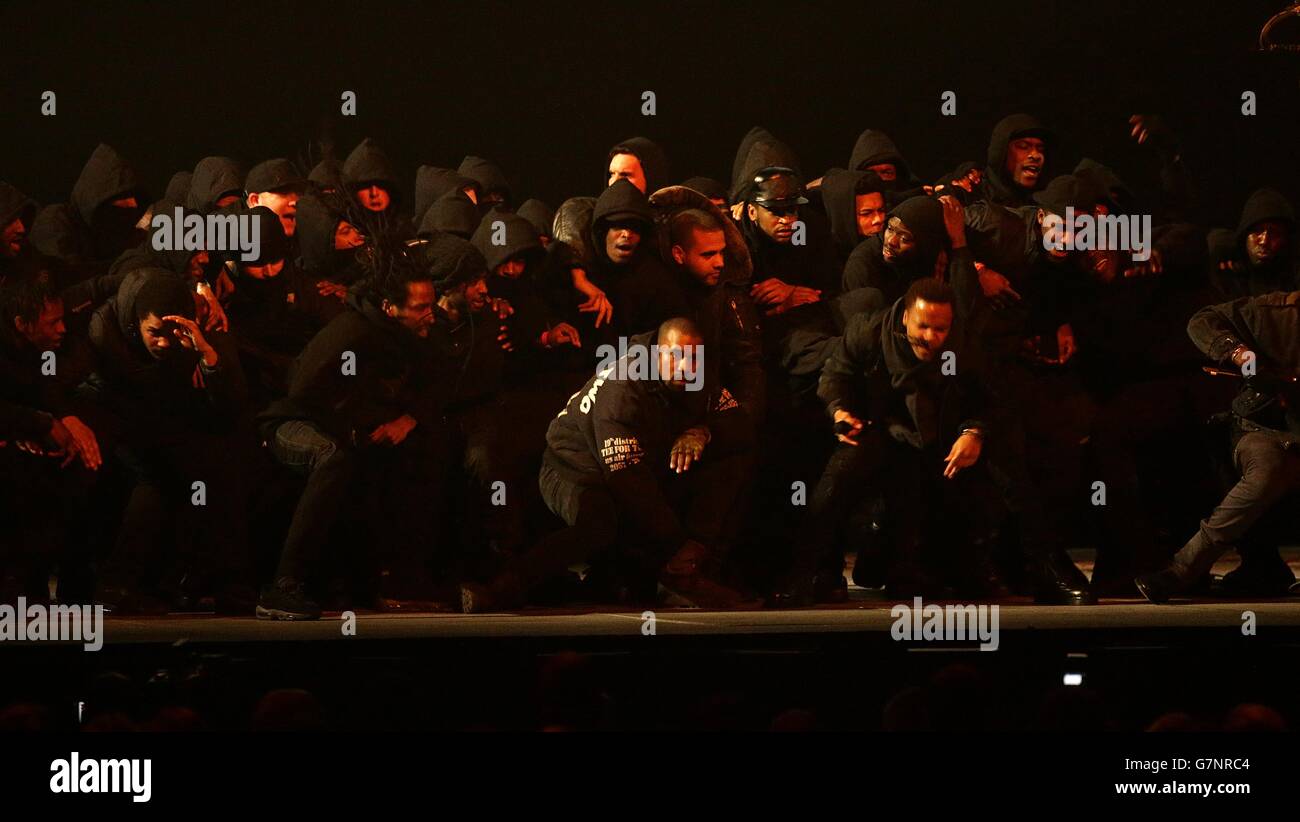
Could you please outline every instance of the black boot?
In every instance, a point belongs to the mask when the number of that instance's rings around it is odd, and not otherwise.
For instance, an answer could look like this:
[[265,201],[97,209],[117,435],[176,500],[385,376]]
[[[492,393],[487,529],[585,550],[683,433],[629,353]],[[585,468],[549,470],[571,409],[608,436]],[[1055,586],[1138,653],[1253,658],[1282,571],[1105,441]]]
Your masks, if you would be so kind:
[[1172,564],[1158,571],[1136,577],[1134,581],[1137,588],[1148,601],[1158,604],[1167,603],[1172,596],[1187,592],[1194,584],[1196,580],[1180,570]]
[[1058,548],[1050,551],[1033,563],[1030,572],[1034,593],[1034,602],[1041,604],[1072,605],[1090,605],[1096,603],[1096,598],[1089,585],[1086,576],[1069,558],[1063,550]]

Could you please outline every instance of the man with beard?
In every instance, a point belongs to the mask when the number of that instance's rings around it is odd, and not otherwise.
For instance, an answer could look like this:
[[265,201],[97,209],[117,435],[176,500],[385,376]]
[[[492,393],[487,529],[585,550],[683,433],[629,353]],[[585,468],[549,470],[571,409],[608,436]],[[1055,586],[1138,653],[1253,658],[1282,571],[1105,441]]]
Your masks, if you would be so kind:
[[306,189],[308,182],[288,159],[276,158],[260,163],[252,168],[245,179],[244,188],[247,193],[245,204],[250,209],[265,205],[281,220],[284,237],[294,238],[296,226],[297,202]]
[[409,254],[393,253],[375,265],[385,264],[349,295],[347,308],[311,340],[293,367],[288,394],[258,415],[263,435],[276,461],[307,474],[307,483],[293,516],[272,585],[263,588],[256,610],[258,618],[286,620],[319,619],[320,609],[306,587],[332,531],[345,513],[374,512],[388,573],[384,578],[382,596],[395,599],[424,598],[430,585],[429,550],[443,495],[439,480],[447,461],[433,349],[428,342],[437,296],[428,270]]
[[1049,178],[1048,165],[1055,142],[1054,135],[1037,118],[1027,114],[1013,114],[1002,119],[993,129],[987,153],[987,164],[975,189],[974,199],[1012,208],[1028,206],[1034,203],[1032,196]]
[[846,292],[860,288],[876,288],[890,304],[903,295],[916,279],[943,277],[945,271],[936,269],[941,254],[947,263],[951,236],[944,230],[944,210],[938,199],[927,196],[916,196],[903,201],[890,212],[883,232],[868,237],[853,252],[844,268],[843,287]]
[[[808,203],[799,177],[790,167],[762,167],[754,173],[745,192],[741,227],[751,254],[754,270],[751,297],[768,314],[777,314],[835,295],[839,290],[836,266],[829,240],[819,229],[825,227],[808,219],[801,208]],[[796,240],[796,229],[803,235]]]
[[211,584],[221,613],[238,613],[251,606],[243,494],[230,434],[245,397],[245,385],[237,354],[225,334],[205,334],[195,320],[195,302],[192,290],[176,276],[157,268],[142,268],[126,276],[116,296],[95,312],[88,331],[94,359],[83,389],[105,415],[108,441],[128,474],[131,488],[115,548],[100,581],[100,599],[123,612],[165,610],[167,604],[154,596],[162,590],[155,574],[168,570],[158,557],[163,521],[168,511],[184,523],[193,550],[179,562],[184,588],[195,592]]
[[68,203],[47,206],[38,213],[31,228],[31,244],[40,253],[59,259],[68,266],[73,280],[80,281],[105,274],[110,263],[126,250],[138,244],[146,233],[139,223],[149,201],[135,172],[115,149],[101,143],[91,155],[74,186]]
[[[0,495],[9,509],[6,546],[14,555],[0,557],[0,596],[24,594],[33,600],[47,600],[50,571],[58,565],[58,598],[65,602],[89,602],[91,539],[97,525],[88,503],[102,459],[98,438],[86,422],[65,376],[85,354],[82,340],[67,340],[62,300],[47,271],[33,276],[15,277],[0,287],[0,367]],[[3,580],[6,571],[16,578]]]
[[[778,593],[777,602],[791,604],[839,600],[844,598],[843,557],[836,549],[836,534],[858,501],[887,482],[904,493],[887,493],[892,515],[895,556],[887,583],[895,596],[941,592],[922,550],[939,540],[925,540],[920,500],[938,501],[948,513],[980,510],[971,471],[955,483],[946,482],[977,463],[988,435],[988,402],[967,326],[977,300],[977,280],[965,243],[961,204],[950,195],[935,203],[953,246],[956,265],[953,288],[932,277],[917,279],[888,311],[857,314],[835,346],[823,370],[818,392],[835,424],[840,446],[834,453],[814,491],[809,514],[809,530],[797,553],[789,588]],[[958,584],[974,596],[997,596],[1005,593],[980,537],[984,534],[977,516],[969,528],[974,549],[958,559]],[[944,359],[958,368],[943,368]]]
[[[1235,547],[1282,500],[1300,488],[1300,455],[1295,446],[1300,440],[1300,393],[1296,389],[1296,376],[1300,371],[1300,292],[1291,291],[1244,298],[1202,309],[1190,321],[1186,330],[1199,349],[1215,362],[1246,375],[1246,384],[1232,404],[1231,436],[1233,463],[1241,477],[1172,561],[1157,572],[1137,577],[1135,583],[1146,599],[1159,604],[1194,587],[1225,552]],[[1261,584],[1258,589],[1278,596],[1295,584],[1295,577],[1273,546],[1268,546],[1268,559],[1256,555],[1252,574]],[[1294,525],[1294,515],[1287,518]]]
[[621,179],[627,180],[648,197],[667,184],[671,177],[667,156],[658,144],[644,137],[632,137],[612,147],[608,153],[606,175],[606,187]]
[[885,230],[886,214],[886,183],[873,171],[846,171],[842,169],[832,169],[825,174],[817,191],[830,224],[831,233],[838,262],[841,269],[856,248],[867,238],[881,234]]
[[921,193],[921,182],[912,171],[892,140],[886,133],[867,128],[858,137],[851,153],[848,169],[852,171],[874,172],[879,178],[885,195],[884,208],[891,208],[906,199]]
[[1294,248],[1295,220],[1294,209],[1285,196],[1273,189],[1263,188],[1254,192],[1245,203],[1236,232],[1229,238],[1225,230],[1213,232],[1210,239],[1214,269],[1211,273],[1213,281],[1225,298],[1233,299],[1245,296],[1258,296],[1275,291],[1289,291],[1300,288],[1300,274],[1297,270]]
[[[679,597],[704,608],[735,608],[749,604],[742,595],[713,581],[718,537],[730,512],[739,483],[746,425],[735,419],[744,412],[724,395],[687,390],[695,382],[702,339],[691,321],[677,317],[662,324],[656,331],[634,337],[627,357],[609,364],[574,395],[549,427],[540,485],[546,504],[568,526],[548,536],[515,561],[488,586],[462,585],[462,609],[468,613],[514,608],[527,602],[528,593],[581,560],[618,566],[628,601],[652,602],[655,581]],[[636,378],[629,361],[631,356],[651,357],[657,370],[646,378]],[[617,544],[619,556],[604,556]],[[712,403],[714,415],[705,417]]]
[[313,303],[312,313],[330,319],[342,312],[348,288],[363,276],[364,268],[362,259],[367,247],[367,238],[347,216],[347,207],[337,195],[321,195],[306,194],[298,200],[296,233],[300,257],[296,267],[303,280],[295,288],[299,300]]
[[665,249],[665,261],[675,275],[674,284],[680,296],[668,302],[680,306],[701,332],[707,350],[717,353],[704,364],[706,383],[731,385],[734,396],[754,422],[762,418],[765,390],[758,314],[748,294],[749,263],[746,245],[735,226],[701,194],[684,187],[671,187],[657,192],[651,203],[656,210],[660,246]]

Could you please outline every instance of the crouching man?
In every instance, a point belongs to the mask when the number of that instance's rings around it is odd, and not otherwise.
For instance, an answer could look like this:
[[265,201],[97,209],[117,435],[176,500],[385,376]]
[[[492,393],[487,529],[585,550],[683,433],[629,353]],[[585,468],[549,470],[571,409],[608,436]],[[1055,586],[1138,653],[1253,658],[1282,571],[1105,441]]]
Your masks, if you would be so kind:
[[511,563],[489,586],[462,585],[462,607],[468,613],[516,607],[525,603],[530,590],[564,572],[570,565],[589,560],[615,568],[627,599],[643,602],[651,596],[656,582],[671,594],[703,608],[735,608],[757,604],[714,580],[720,544],[748,460],[749,436],[743,410],[726,389],[708,390],[703,377],[703,338],[693,322],[681,317],[666,320],[657,331],[631,337],[624,356],[603,366],[569,401],[549,427],[539,485],[546,504],[568,526],[548,536]]

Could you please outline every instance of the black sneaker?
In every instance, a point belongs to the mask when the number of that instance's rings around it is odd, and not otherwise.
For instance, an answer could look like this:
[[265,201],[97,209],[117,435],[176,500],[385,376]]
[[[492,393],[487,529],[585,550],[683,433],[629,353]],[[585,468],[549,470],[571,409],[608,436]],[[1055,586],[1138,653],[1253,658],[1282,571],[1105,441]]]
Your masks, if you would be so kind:
[[320,619],[321,611],[319,605],[307,597],[302,583],[290,577],[280,577],[273,585],[265,587],[262,591],[256,607],[256,616],[260,619],[289,620],[293,621]]

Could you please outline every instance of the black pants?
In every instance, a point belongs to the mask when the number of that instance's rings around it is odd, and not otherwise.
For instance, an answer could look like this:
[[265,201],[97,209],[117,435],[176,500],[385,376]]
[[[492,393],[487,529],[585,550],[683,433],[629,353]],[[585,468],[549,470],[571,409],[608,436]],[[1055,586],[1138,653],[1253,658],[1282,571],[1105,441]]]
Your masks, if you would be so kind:
[[1191,580],[1209,571],[1217,559],[1230,549],[1237,547],[1254,525],[1270,511],[1283,498],[1300,489],[1300,444],[1273,433],[1253,432],[1244,434],[1235,445],[1233,460],[1240,473],[1240,478],[1215,509],[1201,524],[1197,532],[1175,556],[1173,562],[1180,573]]
[[[123,440],[113,449],[127,476],[129,491],[115,547],[102,574],[109,585],[131,588],[157,573],[166,573],[166,563],[180,561],[171,571],[201,579],[251,582],[246,520],[248,491],[241,473],[243,451],[233,437],[193,430],[172,430]],[[164,530],[170,519],[182,527],[190,552],[180,555],[164,549],[166,538]]]
[[838,539],[844,524],[857,505],[874,494],[883,494],[890,511],[893,565],[933,567],[964,560],[961,556],[951,557],[938,554],[940,540],[926,540],[931,524],[945,520],[960,519],[957,530],[973,540],[986,529],[988,501],[980,494],[980,488],[989,486],[982,459],[950,479],[943,476],[945,449],[921,451],[892,439],[879,425],[868,425],[862,432],[857,446],[841,442],[832,455],[810,499],[806,532],[795,560],[795,575],[843,573],[843,553]]
[[99,475],[85,468],[79,460],[61,468],[61,459],[35,456],[21,451],[11,442],[0,448],[0,526],[8,535],[0,541],[0,578],[9,578],[9,585],[32,598],[47,597],[47,582],[51,571],[57,569],[59,581],[57,596],[64,602],[89,602],[92,595],[91,573],[96,533],[103,527],[96,519],[97,511],[92,508]]
[[355,448],[343,445],[309,421],[297,420],[279,424],[268,443],[276,460],[307,475],[307,482],[294,513],[275,576],[303,580],[314,571],[331,534],[346,514],[366,517],[393,585],[387,592],[396,595],[420,593],[429,583],[429,561],[436,545],[436,524],[443,518],[443,482],[448,456],[446,432],[413,430],[399,446]]
[[[655,575],[682,545],[652,542],[629,528],[619,515],[617,502],[605,485],[573,483],[544,460],[539,479],[540,491],[549,508],[568,526],[544,537],[510,567],[526,587],[533,587],[561,573],[574,563],[590,560],[610,550],[617,543],[621,562],[639,573]],[[685,537],[715,551],[725,542],[732,511],[750,463],[747,453],[709,453],[706,446],[704,458],[680,475],[665,468],[660,475],[661,488],[681,520]]]

